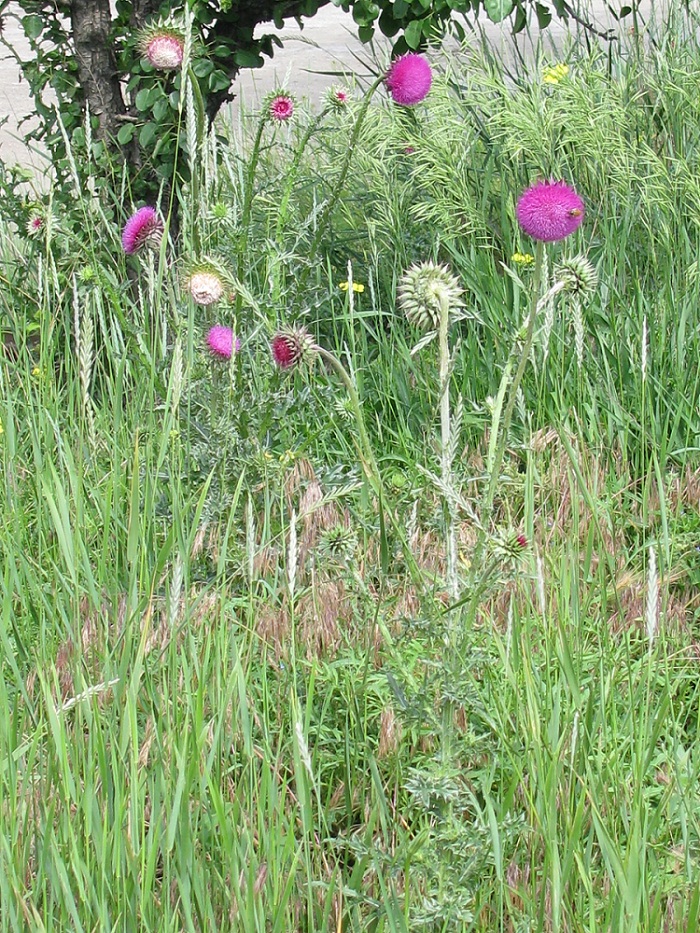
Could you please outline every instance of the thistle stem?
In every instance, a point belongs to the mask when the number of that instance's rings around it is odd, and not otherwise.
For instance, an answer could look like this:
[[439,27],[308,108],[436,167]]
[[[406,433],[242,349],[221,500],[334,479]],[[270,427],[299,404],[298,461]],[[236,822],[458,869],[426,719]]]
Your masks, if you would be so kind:
[[493,430],[499,436],[490,468],[489,482],[480,507],[480,529],[471,564],[470,581],[472,592],[469,602],[469,618],[473,617],[478,599],[483,589],[484,575],[477,585],[477,580],[491,523],[493,507],[508,439],[510,427],[519,389],[529,360],[534,338],[537,316],[544,258],[544,244],[538,240],[536,247],[530,308],[525,327],[525,333],[521,343],[516,338],[504,371],[503,381],[499,391],[499,396],[502,400],[515,359],[519,356],[519,361],[509,389],[508,398],[499,427],[499,418],[497,413],[494,421]]
[[[448,338],[450,313],[450,305],[446,295],[440,294],[439,351],[440,415],[441,423],[441,472],[444,490],[451,488],[452,459],[451,452],[451,420],[449,383],[450,355]],[[458,598],[459,592],[456,569],[456,541],[454,511],[448,495],[445,494],[444,508],[446,527],[447,580],[449,596],[453,599]]]
[[241,215],[241,238],[238,253],[238,278],[242,281],[245,265],[245,260],[254,189],[255,176],[261,148],[262,135],[267,122],[266,114],[260,118],[255,138],[245,183],[244,200]]

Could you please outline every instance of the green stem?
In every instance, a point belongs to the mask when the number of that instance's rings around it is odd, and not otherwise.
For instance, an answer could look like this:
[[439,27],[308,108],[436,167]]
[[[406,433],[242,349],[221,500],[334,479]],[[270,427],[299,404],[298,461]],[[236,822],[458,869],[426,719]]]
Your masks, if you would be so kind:
[[308,252],[308,265],[301,279],[300,287],[301,291],[311,268],[313,268],[313,260],[325,231],[326,225],[333,211],[342,192],[362,126],[372,98],[376,90],[386,80],[383,74],[372,84],[368,90],[357,117],[349,143],[339,178],[334,184],[333,191],[318,221],[315,234]]
[[[476,608],[476,602],[483,589],[483,585],[475,585],[491,524],[493,505],[500,478],[501,468],[508,440],[510,426],[517,399],[517,394],[528,364],[534,338],[538,307],[544,256],[544,244],[537,241],[530,310],[525,327],[525,335],[521,343],[516,339],[506,366],[504,378],[510,373],[515,358],[519,355],[519,363],[511,383],[507,402],[500,426],[500,432],[491,465],[488,485],[480,509],[480,530],[471,565],[470,580],[472,594],[469,603],[469,616],[471,617]],[[499,432],[498,418],[494,425],[494,431]]]
[[[441,472],[444,489],[449,489],[452,483],[451,428],[449,381],[450,354],[448,337],[450,314],[450,305],[445,295],[440,295],[439,351],[440,416],[441,422]],[[447,581],[450,598],[454,600],[459,596],[456,567],[456,546],[454,508],[446,494],[444,508],[446,527]]]
[[245,266],[245,260],[253,198],[255,177],[260,151],[262,135],[267,122],[267,116],[262,116],[259,121],[245,183],[244,200],[241,215],[241,237],[238,252],[238,277],[242,282]]
[[329,108],[325,108],[314,119],[310,124],[301,140],[287,175],[286,186],[280,201],[275,239],[279,241],[286,218],[287,209],[302,158],[309,140],[328,113]]

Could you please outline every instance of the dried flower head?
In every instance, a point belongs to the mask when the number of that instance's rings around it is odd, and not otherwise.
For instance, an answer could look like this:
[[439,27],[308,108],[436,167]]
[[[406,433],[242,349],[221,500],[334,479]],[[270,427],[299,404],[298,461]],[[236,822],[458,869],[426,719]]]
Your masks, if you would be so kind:
[[241,344],[239,339],[234,337],[233,329],[220,325],[216,325],[211,327],[207,334],[206,341],[208,347],[213,357],[224,360],[229,360],[234,352],[239,353]]
[[267,116],[276,123],[282,123],[290,121],[294,117],[295,104],[292,96],[284,92],[276,92],[269,96],[266,102],[266,106]]
[[520,198],[517,205],[517,219],[523,230],[534,239],[546,242],[561,240],[576,231],[582,222],[584,214],[584,203],[574,190],[561,181],[539,182],[526,190]]
[[432,69],[427,59],[417,53],[408,53],[394,60],[386,76],[386,85],[394,102],[404,106],[413,106],[423,101],[430,91],[432,82]]
[[442,303],[446,302],[451,312],[463,306],[462,290],[456,277],[452,274],[447,266],[428,262],[413,265],[404,274],[399,284],[398,293],[398,301],[409,322],[423,329],[438,327],[441,313]]
[[587,258],[581,254],[573,257],[561,259],[554,267],[554,273],[555,281],[562,281],[565,285],[564,291],[581,299],[587,298],[596,290],[598,283],[598,275],[596,270]]
[[303,328],[286,328],[277,332],[273,337],[270,344],[273,361],[280,369],[290,370],[312,360],[314,356],[315,345],[312,336]]
[[138,49],[141,56],[147,60],[154,69],[165,71],[179,69],[184,58],[185,40],[184,28],[171,23],[160,23],[146,27],[141,33],[138,39]]
[[129,219],[124,227],[122,235],[122,243],[125,253],[134,254],[145,246],[156,249],[160,246],[164,229],[163,222],[153,207],[147,206],[141,208],[133,215]]
[[183,280],[183,287],[188,292],[195,303],[204,307],[211,305],[221,300],[224,295],[227,276],[223,266],[211,259],[204,259],[191,263],[188,267]]

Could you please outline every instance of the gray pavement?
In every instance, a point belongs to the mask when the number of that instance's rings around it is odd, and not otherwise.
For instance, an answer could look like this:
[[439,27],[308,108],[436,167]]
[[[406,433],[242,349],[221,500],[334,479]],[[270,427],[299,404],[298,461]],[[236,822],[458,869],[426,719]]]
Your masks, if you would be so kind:
[[[350,15],[331,5],[323,8],[300,29],[290,20],[279,33],[285,44],[261,69],[245,69],[236,84],[237,99],[232,106],[232,116],[236,116],[241,105],[246,109],[253,108],[259,99],[279,85],[284,84],[293,93],[318,101],[327,87],[340,80],[324,73],[345,71],[349,74],[367,71],[360,62],[371,60],[371,52],[356,39],[356,28]],[[18,124],[22,117],[31,112],[32,106],[26,85],[21,80],[18,66],[6,49],[0,52],[0,120],[7,119],[0,129],[0,156],[5,162],[33,166],[42,174],[47,164],[39,153],[29,149],[21,139]],[[18,20],[10,15],[18,9],[10,3],[10,14],[4,17],[3,36],[22,55],[27,55],[27,45]],[[495,26],[482,17],[486,34],[495,47],[503,46],[504,54],[513,47],[508,25]],[[606,28],[616,25],[603,0],[594,0],[593,16],[599,27]],[[555,16],[545,37],[548,43],[561,44],[566,31]],[[385,55],[388,62],[389,41],[379,36],[376,46],[378,55]],[[523,35],[518,41],[527,54],[529,40]],[[654,0],[644,0],[645,13]],[[619,7],[624,0],[611,0],[612,4]],[[273,25],[261,28],[275,32]]]

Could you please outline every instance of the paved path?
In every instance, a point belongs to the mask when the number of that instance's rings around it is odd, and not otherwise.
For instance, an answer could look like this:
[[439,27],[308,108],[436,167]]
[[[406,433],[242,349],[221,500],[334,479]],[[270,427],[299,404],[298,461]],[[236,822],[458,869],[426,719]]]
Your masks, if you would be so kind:
[[[368,50],[356,38],[356,28],[350,15],[330,5],[323,8],[300,30],[294,21],[289,21],[280,34],[286,43],[262,69],[244,70],[237,82],[238,99],[233,106],[234,115],[241,101],[247,107],[254,107],[255,101],[284,82],[290,91],[317,101],[328,86],[338,80],[321,73],[334,71],[363,72],[362,61],[368,61]],[[43,171],[46,163],[38,153],[32,152],[18,136],[18,124],[21,118],[32,110],[31,101],[25,84],[21,82],[18,67],[8,51],[0,51],[0,110],[0,120],[7,118],[4,126],[0,128],[0,156],[5,162],[32,165]],[[6,15],[3,26],[4,38],[22,54],[27,54],[27,47],[20,24],[15,18]],[[504,50],[511,41],[507,34],[508,28],[487,24],[486,29],[490,41],[497,46],[503,42]],[[596,21],[605,28],[615,24],[608,14],[606,0],[594,0]],[[564,31],[555,16],[547,33],[547,41],[561,41]],[[388,40],[379,37],[377,43],[379,50],[388,50]],[[623,0],[610,0],[614,4],[622,4]],[[264,27],[274,32],[274,26]],[[654,0],[645,0],[645,6]]]

